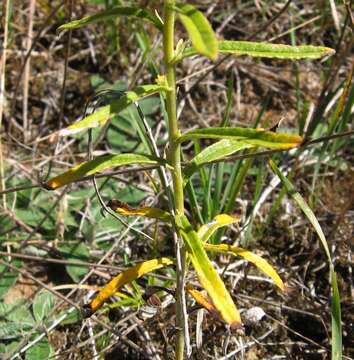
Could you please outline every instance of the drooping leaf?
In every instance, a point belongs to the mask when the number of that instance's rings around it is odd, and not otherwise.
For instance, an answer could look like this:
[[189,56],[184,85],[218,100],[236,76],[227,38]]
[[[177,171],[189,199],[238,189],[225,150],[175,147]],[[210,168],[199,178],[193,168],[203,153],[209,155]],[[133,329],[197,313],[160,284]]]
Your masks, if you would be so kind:
[[160,20],[156,15],[145,9],[135,7],[119,6],[115,6],[115,7],[95,14],[90,16],[87,16],[81,19],[71,21],[71,22],[62,25],[57,29],[60,31],[66,29],[75,29],[91,24],[106,21],[112,18],[120,16],[134,17],[146,20],[152,23],[160,30],[162,30],[163,25]]
[[63,173],[49,180],[46,184],[46,188],[49,190],[53,190],[99,172],[112,168],[128,165],[141,164],[146,164],[163,165],[163,160],[154,158],[150,156],[144,155],[125,153],[127,154],[109,155],[101,156],[91,161],[83,162]]
[[179,137],[177,142],[181,143],[189,140],[205,138],[238,140],[250,145],[276,149],[289,149],[300,145],[303,140],[301,136],[288,134],[276,133],[260,129],[243,128],[221,127],[213,127],[209,128],[198,129],[189,131]]
[[252,145],[238,140],[231,140],[225,139],[217,142],[205,148],[190,161],[183,170],[185,183],[191,176],[200,167],[210,162],[223,158],[236,152],[248,148],[252,147]]
[[128,204],[115,199],[111,199],[107,205],[109,207],[114,211],[121,215],[126,216],[142,216],[144,217],[158,219],[164,222],[171,222],[171,216],[169,213],[158,208],[150,207],[131,208]]
[[39,322],[46,318],[52,308],[54,307],[55,303],[55,298],[53,294],[47,290],[43,290],[37,294],[34,300],[33,306],[33,310],[34,318],[35,318],[37,322]]
[[218,214],[220,215],[216,215],[212,221],[208,223],[203,225],[198,231],[198,235],[201,239],[203,243],[207,242],[210,237],[215,233],[215,231],[222,227],[230,225],[236,223],[240,221],[239,217],[235,215],[231,216],[227,214]]
[[[245,41],[229,41],[225,40],[218,42],[218,47],[219,53],[226,54],[232,54],[238,56],[247,56],[269,58],[285,59],[289,60],[312,59],[319,59],[325,56],[329,56],[334,54],[336,50],[326,47],[308,45],[294,46],[281,44],[261,43]],[[192,47],[184,50],[182,58],[195,55],[199,52]]]
[[168,89],[164,86],[153,84],[148,85],[142,85],[137,87],[130,91],[128,91],[122,96],[108,105],[104,106],[100,108],[92,114],[66,128],[59,131],[59,135],[63,135],[62,136],[74,134],[86,129],[98,127],[102,127],[113,115],[117,114],[124,109],[135,102],[147,96],[157,93],[161,91],[165,91]]
[[218,55],[218,47],[216,37],[214,32],[209,22],[201,12],[196,9],[193,5],[187,4],[180,4],[176,6],[176,8],[179,18],[186,30],[193,45],[196,50],[196,52],[206,56],[212,60],[216,60]]
[[205,243],[204,246],[206,250],[210,251],[226,253],[233,255],[242,257],[246,260],[254,264],[260,270],[265,274],[272,278],[274,282],[281,290],[285,289],[284,283],[279,276],[272,266],[265,260],[261,257],[253,253],[242,248],[237,247],[225,244],[220,244],[216,245]]
[[186,288],[188,293],[193,297],[196,302],[207,310],[214,316],[220,319],[219,313],[209,298],[199,291],[195,289],[189,285],[187,285]]
[[229,293],[226,288],[224,283],[215,269],[207,255],[202,242],[196,231],[194,231],[186,216],[178,214],[175,218],[176,225],[180,234],[184,240],[187,249],[188,255],[191,260],[200,282],[203,287],[207,292],[213,304],[224,321],[232,327],[237,327],[241,326],[241,319],[238,311]]
[[125,285],[133,281],[147,273],[161,268],[173,264],[172,260],[168,258],[159,258],[139,263],[133,267],[121,273],[112,279],[107,285],[102,288],[96,296],[91,302],[88,306],[90,311],[90,315],[97,311],[101,306],[121,288]]

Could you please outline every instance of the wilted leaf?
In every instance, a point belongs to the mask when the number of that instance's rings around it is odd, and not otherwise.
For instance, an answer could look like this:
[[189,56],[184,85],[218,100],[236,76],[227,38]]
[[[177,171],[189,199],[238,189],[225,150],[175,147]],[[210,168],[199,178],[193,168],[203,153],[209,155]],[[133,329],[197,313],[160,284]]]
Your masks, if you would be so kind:
[[77,122],[71,125],[67,128],[60,130],[59,134],[63,136],[68,135],[74,134],[81,131],[86,129],[98,127],[102,127],[113,115],[117,114],[121,111],[129,106],[135,102],[145,97],[156,93],[161,91],[165,91],[168,89],[166,87],[154,84],[150,84],[148,85],[141,85],[130,91],[128,91],[122,96],[108,105],[104,106],[100,108],[92,114]]
[[213,220],[212,221],[208,223],[203,225],[198,231],[198,236],[201,238],[202,242],[207,242],[210,237],[215,233],[215,231],[222,227],[230,225],[236,223],[240,221],[239,217],[234,215],[232,216],[225,214],[220,214],[216,216],[215,216]]
[[173,261],[168,258],[159,258],[139,263],[133,267],[121,273],[115,277],[104,287],[103,287],[89,305],[89,307],[91,314],[95,312],[111,297],[121,288],[125,285],[133,281],[147,273],[161,268],[173,264]]
[[190,286],[187,285],[186,288],[188,292],[194,299],[197,303],[207,310],[214,316],[220,319],[220,317],[219,313],[209,298],[199,291]]
[[[333,55],[336,50],[326,47],[307,45],[293,46],[281,44],[262,43],[243,41],[229,41],[225,40],[218,42],[218,49],[221,54],[232,54],[238,56],[246,55],[254,57],[273,58],[292,60],[309,59],[318,59],[327,56]],[[182,58],[195,55],[199,52],[192,48],[187,48],[183,53]]]
[[90,161],[84,162],[57,176],[49,180],[46,184],[46,188],[49,190],[53,190],[63,186],[79,180],[83,178],[111,168],[127,165],[142,164],[147,164],[163,165],[163,160],[146,155],[124,153],[126,154],[110,155],[102,156]]
[[171,216],[169,213],[158,208],[148,207],[132,208],[127,204],[115,199],[111,199],[107,205],[109,207],[114,211],[124,216],[141,216],[149,218],[153,218],[158,219],[164,222],[171,222]]
[[210,298],[221,317],[226,323],[233,327],[241,327],[241,321],[239,313],[231,297],[219,275],[213,266],[204,249],[202,241],[196,232],[192,229],[191,225],[185,215],[178,215],[175,217],[176,225],[186,245],[189,258],[190,258],[195,269],[199,280],[204,289],[207,291]]
[[163,25],[157,16],[145,9],[138,8],[134,7],[121,6],[117,6],[99,13],[97,13],[91,16],[87,16],[81,19],[71,21],[71,22],[62,25],[57,29],[60,31],[66,29],[75,29],[91,24],[109,20],[118,16],[137,17],[148,21],[154,24],[158,29],[162,30]]
[[248,148],[252,147],[252,145],[238,140],[231,140],[225,139],[217,142],[205,148],[190,161],[183,170],[185,183],[191,176],[200,167],[208,163],[221,159],[238,151]]
[[210,251],[226,253],[233,255],[242,257],[246,260],[254,264],[260,270],[265,274],[272,278],[275,284],[283,291],[285,287],[284,284],[279,276],[272,266],[265,260],[259,256],[253,253],[242,248],[237,247],[225,244],[214,245],[205,243],[204,246],[206,250]]
[[301,144],[303,140],[301,136],[277,133],[260,129],[242,128],[220,127],[210,128],[197,129],[189,131],[178,138],[178,142],[181,143],[189,140],[205,138],[238,140],[251,145],[275,149],[287,149],[295,147]]
[[214,32],[209,22],[201,12],[196,9],[193,5],[187,4],[181,4],[176,6],[177,12],[180,20],[187,31],[190,39],[193,45],[197,52],[201,54],[206,56],[212,60],[216,60],[218,53],[218,49],[216,37]]

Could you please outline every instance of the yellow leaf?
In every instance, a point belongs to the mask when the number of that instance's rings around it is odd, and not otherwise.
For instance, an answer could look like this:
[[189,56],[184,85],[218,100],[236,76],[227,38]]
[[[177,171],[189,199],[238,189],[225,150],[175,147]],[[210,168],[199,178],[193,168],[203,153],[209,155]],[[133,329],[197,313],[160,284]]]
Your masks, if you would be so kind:
[[158,208],[148,207],[132,208],[127,204],[115,199],[113,199],[108,202],[107,206],[111,208],[114,211],[121,215],[126,216],[141,216],[151,218],[159,219],[164,222],[171,222],[171,216],[169,213]]
[[198,234],[200,238],[201,238],[203,242],[207,242],[208,240],[212,235],[215,231],[222,227],[227,226],[240,221],[239,217],[235,215],[231,216],[226,214],[220,214],[216,216],[215,216],[213,220],[209,223],[205,224],[198,230]]
[[242,248],[237,247],[225,244],[214,245],[210,244],[204,244],[204,248],[209,251],[212,251],[226,253],[237,256],[241,256],[246,260],[254,264],[260,270],[265,274],[272,278],[275,284],[284,292],[285,287],[283,282],[277,273],[274,269],[266,260],[259,256],[253,253]]
[[169,265],[174,264],[172,260],[168,258],[159,258],[139,263],[136,265],[121,273],[115,277],[107,284],[103,287],[89,305],[89,308],[92,315],[95,312],[111,297],[121,288],[125,285],[131,282],[147,273],[161,268]]

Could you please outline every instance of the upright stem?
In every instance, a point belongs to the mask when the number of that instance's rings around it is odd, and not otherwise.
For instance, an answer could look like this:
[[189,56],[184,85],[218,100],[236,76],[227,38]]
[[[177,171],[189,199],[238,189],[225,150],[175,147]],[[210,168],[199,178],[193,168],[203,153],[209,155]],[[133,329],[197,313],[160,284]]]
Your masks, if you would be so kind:
[[[184,204],[183,183],[181,167],[180,150],[180,146],[176,141],[180,134],[178,127],[177,118],[176,98],[177,94],[176,89],[175,65],[171,62],[174,56],[174,32],[175,14],[173,8],[175,4],[175,0],[165,0],[164,13],[164,21],[163,44],[165,72],[167,83],[170,89],[166,94],[166,108],[168,116],[169,148],[169,161],[173,168],[172,175],[174,199],[174,207],[177,214],[184,214]],[[176,341],[176,360],[183,360],[185,343],[184,338],[185,334],[184,327],[184,288],[185,256],[184,252],[177,243],[176,246],[177,268],[177,290],[176,309],[177,325],[178,329]]]

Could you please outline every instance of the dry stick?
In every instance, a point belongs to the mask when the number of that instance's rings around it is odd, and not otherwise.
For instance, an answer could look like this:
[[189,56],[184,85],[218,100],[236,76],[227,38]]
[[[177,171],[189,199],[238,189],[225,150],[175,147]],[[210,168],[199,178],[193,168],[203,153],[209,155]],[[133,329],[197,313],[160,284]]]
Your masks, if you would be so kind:
[[43,32],[48,25],[49,25],[50,21],[58,11],[64,4],[64,0],[58,5],[56,6],[48,16],[43,24],[38,31],[37,35],[36,36],[33,40],[32,44],[25,57],[17,79],[14,92],[10,110],[10,118],[14,116],[17,97],[19,89],[19,87],[25,67],[29,58],[30,58],[32,52],[35,46],[42,35]]
[[[70,28],[68,32],[68,37],[65,49],[64,70],[63,77],[63,81],[61,90],[60,101],[60,107],[59,105],[60,112],[59,117],[58,126],[59,130],[62,126],[62,124],[64,117],[64,108],[66,92],[66,82],[67,78],[68,64],[70,52],[72,36],[72,31]],[[73,0],[70,0],[69,17],[68,21],[71,21],[73,9]]]
[[[5,80],[6,58],[7,54],[8,34],[8,30],[10,11],[10,0],[6,0],[6,6],[4,20],[4,31],[3,48],[2,57],[0,61],[0,132],[2,129],[2,123],[4,107],[5,97]],[[6,201],[6,194],[2,192],[5,191],[5,179],[2,142],[2,137],[0,133],[0,189],[2,196],[3,207],[5,210],[7,206]]]
[[[28,102],[30,74],[30,56],[25,65],[24,71],[23,94],[23,107],[22,111],[23,119],[23,129],[24,143],[27,143],[29,133],[28,110]],[[27,53],[31,47],[32,43],[33,31],[33,20],[35,9],[36,4],[36,0],[30,0],[29,13],[26,47]]]
[[[181,101],[187,97],[206,77],[224,62],[232,56],[232,54],[228,54],[221,59],[213,66],[209,69],[191,86],[187,92],[185,92],[181,98]],[[292,0],[288,0],[286,4],[280,9],[278,13],[274,16],[265,24],[255,32],[246,38],[246,42],[254,39],[259,33],[263,32],[282,15],[286,10],[289,6],[291,4]]]
[[23,254],[10,252],[6,252],[0,251],[0,256],[10,257],[17,258],[25,260],[42,262],[58,264],[75,266],[95,268],[100,268],[110,270],[122,271],[122,268],[117,266],[111,265],[97,264],[88,262],[80,261],[74,261],[64,260],[52,258],[46,258],[42,257]]

